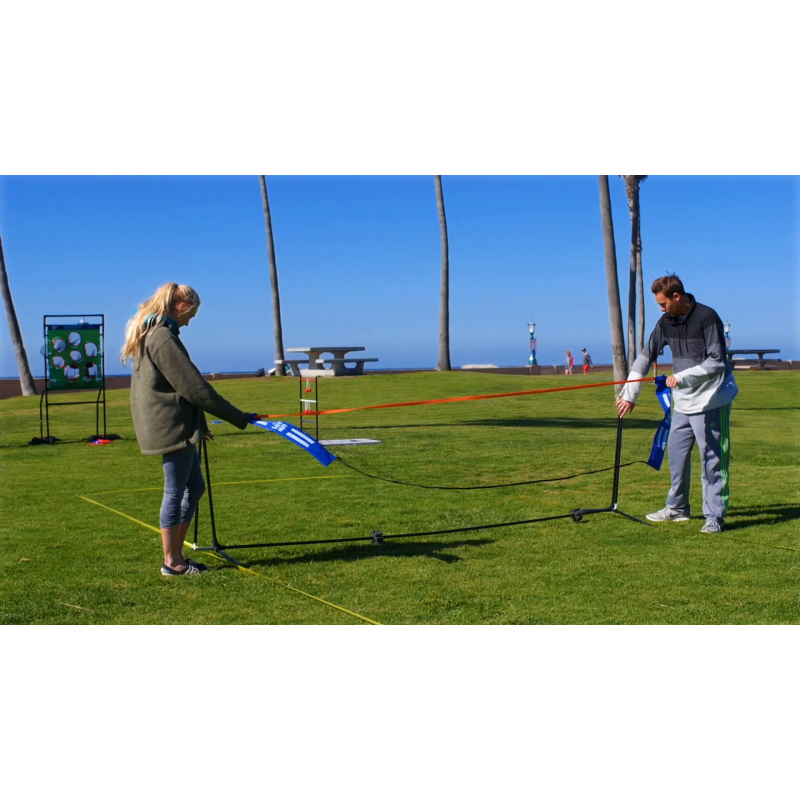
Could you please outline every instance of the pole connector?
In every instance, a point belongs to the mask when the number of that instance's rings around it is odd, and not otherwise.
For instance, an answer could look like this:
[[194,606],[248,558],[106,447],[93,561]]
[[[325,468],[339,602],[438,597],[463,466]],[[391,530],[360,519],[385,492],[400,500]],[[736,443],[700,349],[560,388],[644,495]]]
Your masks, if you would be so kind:
[[379,530],[373,530],[371,535],[373,544],[382,544],[384,541],[383,531]]
[[577,523],[582,523],[583,519],[582,509],[578,508],[574,508],[570,513],[573,521]]

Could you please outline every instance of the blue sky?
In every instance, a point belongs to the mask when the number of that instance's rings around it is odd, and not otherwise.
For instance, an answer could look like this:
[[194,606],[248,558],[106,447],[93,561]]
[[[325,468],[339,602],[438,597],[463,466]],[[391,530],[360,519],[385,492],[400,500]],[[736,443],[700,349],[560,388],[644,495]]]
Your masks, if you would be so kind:
[[[124,373],[118,360],[125,324],[136,305],[169,279],[195,286],[203,300],[202,310],[182,335],[196,363],[204,371],[248,371],[273,366],[273,339],[265,232],[258,177],[39,177],[5,177],[0,184],[0,227],[12,292],[34,374],[41,374],[42,315],[103,312],[107,319],[107,373]],[[286,347],[323,344],[364,346],[379,368],[436,366],[441,249],[433,176],[356,177],[268,176]],[[539,364],[561,363],[564,351],[587,347],[598,364],[611,359],[597,176],[443,176],[450,245],[451,293],[451,354],[454,367],[473,362],[520,366],[528,361],[527,320],[537,323]],[[800,358],[798,251],[798,177],[709,177],[651,176],[641,187],[644,282],[675,270],[691,292],[731,323],[733,347],[779,347],[782,359]],[[626,298],[630,222],[622,179],[610,176],[621,293]],[[18,374],[6,324],[0,325],[0,376]],[[648,290],[646,314],[648,332],[659,312]]]

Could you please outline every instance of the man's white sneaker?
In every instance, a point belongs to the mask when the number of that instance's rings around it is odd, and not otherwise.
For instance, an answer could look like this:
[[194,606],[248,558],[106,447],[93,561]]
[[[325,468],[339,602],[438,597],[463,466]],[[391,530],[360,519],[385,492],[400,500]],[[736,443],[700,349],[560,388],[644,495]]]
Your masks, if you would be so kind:
[[682,513],[669,508],[665,508],[656,512],[646,515],[646,518],[651,521],[656,522],[674,521],[676,522],[689,521],[690,517]]
[[701,532],[710,533],[718,533],[722,532],[722,524],[713,518],[706,519],[706,522],[702,529],[701,527]]

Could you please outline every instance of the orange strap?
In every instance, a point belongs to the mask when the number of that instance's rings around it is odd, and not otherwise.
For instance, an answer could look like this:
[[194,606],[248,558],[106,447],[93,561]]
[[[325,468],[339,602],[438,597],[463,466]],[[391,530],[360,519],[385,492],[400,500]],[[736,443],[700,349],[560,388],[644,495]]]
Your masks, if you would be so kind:
[[282,418],[300,416],[314,416],[361,411],[445,403],[460,402],[489,399],[569,391],[577,391],[586,389],[620,385],[630,383],[652,382],[655,378],[644,378],[635,380],[615,381],[591,384],[514,392],[473,396],[403,402],[355,408],[336,409],[319,411],[309,411],[296,414],[283,414],[261,415],[258,419]]

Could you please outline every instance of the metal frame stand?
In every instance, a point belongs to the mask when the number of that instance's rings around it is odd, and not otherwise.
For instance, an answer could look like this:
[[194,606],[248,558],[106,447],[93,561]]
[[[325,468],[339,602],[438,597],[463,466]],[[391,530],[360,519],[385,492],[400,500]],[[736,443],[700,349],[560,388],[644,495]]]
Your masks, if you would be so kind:
[[[40,437],[39,442],[33,439],[33,443],[41,443],[54,444],[59,440],[50,435],[49,416],[49,406],[63,405],[96,404],[96,435],[88,438],[92,440],[100,438],[121,439],[117,434],[107,434],[105,379],[105,344],[104,340],[105,326],[105,319],[103,314],[76,315],[43,315],[43,330],[45,342],[44,355],[44,365],[45,385],[40,398]],[[47,338],[48,319],[74,319],[76,318],[84,320],[88,318],[100,318],[99,328],[101,347],[101,383],[96,399],[91,401],[54,402],[49,401],[49,372]],[[99,426],[100,404],[103,410],[103,434],[101,438]],[[93,328],[98,327],[97,323],[84,323],[75,324],[75,329],[79,329],[84,325],[89,325]],[[41,412],[44,405],[44,414]]]
[[369,536],[363,536],[329,539],[230,545],[223,545],[218,541],[215,521],[207,445],[206,440],[201,440],[200,445],[204,459],[212,537],[212,546],[198,546],[199,522],[199,505],[195,517],[193,548],[198,551],[213,551],[238,566],[240,564],[224,551],[234,549],[258,549],[263,548],[367,541],[379,545],[392,538],[402,538],[423,537],[514,526],[563,519],[571,519],[577,523],[583,522],[585,517],[593,514],[610,513],[618,514],[638,523],[650,527],[655,527],[650,523],[622,511],[618,507],[620,480],[623,418],[619,417],[618,421],[612,494],[610,506],[603,508],[589,509],[575,508],[569,513],[533,519],[434,531],[399,534],[385,534],[379,530],[373,530]]
[[619,416],[617,432],[614,473],[611,504],[608,507],[599,509],[573,509],[571,515],[575,522],[581,522],[584,516],[600,513],[614,513],[619,514],[639,523],[651,527],[655,527],[650,523],[621,511],[618,507],[622,442],[622,434],[623,418]]

